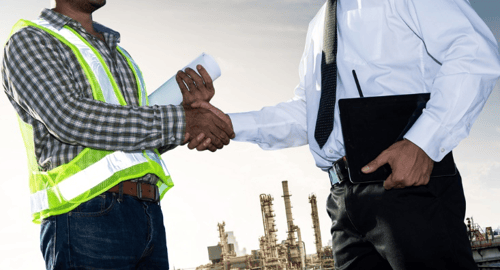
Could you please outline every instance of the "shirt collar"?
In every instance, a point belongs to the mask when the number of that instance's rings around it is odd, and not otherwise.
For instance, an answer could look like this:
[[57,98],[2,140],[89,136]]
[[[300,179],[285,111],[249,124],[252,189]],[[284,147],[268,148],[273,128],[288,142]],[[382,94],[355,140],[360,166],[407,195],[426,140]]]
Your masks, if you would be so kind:
[[[41,11],[40,17],[48,22],[55,28],[59,30],[66,25],[67,25],[75,29],[75,31],[77,27],[80,31],[86,32],[84,28],[82,27],[80,23],[73,19],[50,9],[45,9]],[[93,23],[94,29],[98,32],[102,32],[106,39],[111,38],[116,39],[115,43],[120,43],[120,33],[115,31],[96,22]]]
[[59,30],[67,24],[70,25],[74,23],[76,23],[81,26],[79,23],[69,17],[66,16],[54,11],[50,9],[43,9],[40,15],[40,18],[45,20],[50,23],[53,27]]

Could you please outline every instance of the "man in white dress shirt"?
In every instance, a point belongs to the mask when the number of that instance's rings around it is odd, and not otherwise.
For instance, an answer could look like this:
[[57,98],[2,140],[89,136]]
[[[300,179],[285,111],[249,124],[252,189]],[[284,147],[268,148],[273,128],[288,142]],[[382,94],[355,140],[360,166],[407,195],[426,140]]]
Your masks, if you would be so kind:
[[[337,0],[335,10],[337,15],[336,84],[333,129],[321,146],[317,141],[315,133],[322,90],[322,57],[324,45],[325,15],[336,1],[328,0],[310,23],[304,52],[300,64],[300,80],[292,100],[251,112],[229,114],[236,136],[234,140],[256,143],[263,149],[280,149],[308,144],[318,167],[329,174],[332,184],[327,209],[332,221],[333,246],[336,269],[476,269],[464,226],[465,202],[460,175],[429,178],[434,162],[439,162],[469,134],[472,124],[478,116],[500,75],[500,63],[497,43],[491,32],[466,0]],[[387,162],[392,168],[392,175],[383,183],[355,185],[345,180],[332,169],[333,164],[345,156],[338,106],[338,99],[359,97],[351,71],[356,70],[365,97],[422,93],[430,93],[431,97],[422,114],[400,142],[395,143],[362,170],[369,174]],[[191,142],[189,148],[205,149],[206,145]]]

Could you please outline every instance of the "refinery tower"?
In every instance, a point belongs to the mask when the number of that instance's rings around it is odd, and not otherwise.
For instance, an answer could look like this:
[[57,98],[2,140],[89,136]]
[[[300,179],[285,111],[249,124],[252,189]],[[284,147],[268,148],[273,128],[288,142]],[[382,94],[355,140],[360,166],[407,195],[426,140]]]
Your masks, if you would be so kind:
[[208,247],[209,258],[212,263],[197,267],[196,270],[219,270],[242,269],[258,269],[267,270],[278,269],[282,270],[309,269],[334,269],[333,260],[331,247],[322,247],[321,236],[317,206],[316,196],[312,193],[309,197],[309,202],[311,205],[311,212],[316,250],[316,254],[308,255],[305,254],[305,246],[302,240],[301,229],[294,222],[290,198],[290,194],[287,181],[282,181],[283,196],[285,207],[287,223],[287,238],[279,243],[276,233],[277,231],[273,206],[274,198],[269,194],[260,194],[260,201],[264,235],[258,238],[260,250],[252,250],[251,255],[237,256],[233,244],[228,243],[228,235],[225,231],[225,222],[219,223],[218,228],[220,242],[215,246]]

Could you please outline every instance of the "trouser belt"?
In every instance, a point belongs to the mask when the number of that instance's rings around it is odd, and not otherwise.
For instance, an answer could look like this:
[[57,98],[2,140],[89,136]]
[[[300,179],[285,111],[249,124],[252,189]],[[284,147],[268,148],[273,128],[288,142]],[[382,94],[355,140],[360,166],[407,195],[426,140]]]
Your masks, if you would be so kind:
[[122,182],[108,190],[108,192],[130,195],[135,197],[141,200],[155,202],[159,202],[160,197],[159,194],[159,190],[156,185],[145,182],[132,182],[131,180]]
[[328,171],[331,183],[333,185],[337,183],[341,183],[349,180],[349,175],[347,167],[347,164],[343,157],[334,162],[332,166]]

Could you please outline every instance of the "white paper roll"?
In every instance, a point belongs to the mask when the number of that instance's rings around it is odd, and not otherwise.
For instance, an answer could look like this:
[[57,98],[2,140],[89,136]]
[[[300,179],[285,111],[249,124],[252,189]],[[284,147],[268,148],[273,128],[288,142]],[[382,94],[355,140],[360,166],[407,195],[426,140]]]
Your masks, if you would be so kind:
[[[174,75],[162,85],[151,94],[148,97],[149,101],[149,105],[166,105],[168,104],[179,105],[183,100],[181,91],[177,83]],[[182,69],[184,72],[187,67],[192,69],[197,72],[196,66],[199,64],[203,66],[206,70],[214,82],[221,75],[221,71],[219,66],[213,57],[207,54],[203,53]]]

